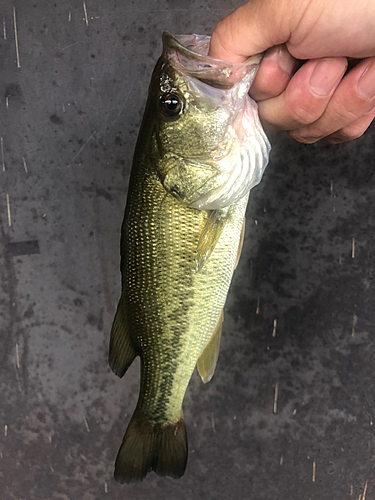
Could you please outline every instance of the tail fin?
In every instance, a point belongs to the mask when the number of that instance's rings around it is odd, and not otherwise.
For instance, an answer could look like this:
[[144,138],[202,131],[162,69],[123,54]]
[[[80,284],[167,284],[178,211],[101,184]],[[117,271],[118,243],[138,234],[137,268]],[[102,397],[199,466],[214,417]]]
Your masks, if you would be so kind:
[[181,414],[180,420],[163,425],[159,424],[153,425],[143,416],[141,412],[136,410],[130,422],[116,459],[114,478],[120,483],[134,483],[143,480],[151,470],[162,476],[169,476],[177,479],[183,475],[186,467],[188,450],[185,423]]

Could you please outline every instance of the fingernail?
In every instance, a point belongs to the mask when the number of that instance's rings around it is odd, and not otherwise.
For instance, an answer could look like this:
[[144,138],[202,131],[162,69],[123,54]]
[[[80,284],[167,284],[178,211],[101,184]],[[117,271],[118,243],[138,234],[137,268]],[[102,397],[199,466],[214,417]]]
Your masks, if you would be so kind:
[[264,60],[270,60],[276,62],[283,71],[289,75],[291,75],[296,65],[296,61],[293,57],[288,51],[285,45],[278,45],[268,50],[265,56],[264,55]]
[[363,73],[358,82],[358,92],[361,97],[368,99],[375,97],[375,62],[373,62]]
[[340,81],[345,71],[346,67],[345,62],[329,59],[323,59],[317,63],[310,78],[309,86],[312,91],[321,96],[328,96]]

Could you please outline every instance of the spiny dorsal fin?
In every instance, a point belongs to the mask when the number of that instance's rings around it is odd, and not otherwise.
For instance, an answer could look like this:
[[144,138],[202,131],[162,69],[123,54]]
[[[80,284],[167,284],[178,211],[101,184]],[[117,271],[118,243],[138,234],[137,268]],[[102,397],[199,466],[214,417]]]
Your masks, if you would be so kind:
[[127,324],[126,311],[123,297],[121,297],[117,308],[111,331],[109,353],[109,364],[113,372],[120,377],[122,377],[135,358],[136,354],[133,344],[131,340]]
[[195,259],[196,265],[196,272],[200,272],[212,253],[224,229],[227,219],[227,215],[223,215],[222,210],[213,210],[210,214],[200,236],[196,251]]
[[221,334],[222,328],[222,324],[224,316],[222,311],[217,324],[214,330],[211,338],[197,362],[197,366],[198,372],[203,382],[205,383],[209,382],[212,378],[215,370],[218,358],[219,352]]
[[238,249],[236,261],[234,269],[236,269],[241,255],[243,246],[245,230],[245,218],[244,216],[241,232]]

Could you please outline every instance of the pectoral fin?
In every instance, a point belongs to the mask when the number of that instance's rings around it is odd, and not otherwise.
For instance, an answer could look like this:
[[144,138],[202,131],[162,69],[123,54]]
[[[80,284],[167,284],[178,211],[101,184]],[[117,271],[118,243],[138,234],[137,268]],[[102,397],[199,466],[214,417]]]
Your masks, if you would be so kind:
[[219,352],[221,334],[222,328],[223,317],[223,310],[210,340],[197,362],[197,366],[198,372],[203,382],[205,383],[209,382],[212,378],[215,370],[218,358]]
[[123,298],[121,296],[117,309],[111,331],[109,353],[109,364],[113,372],[121,378],[133,361],[136,356],[136,352],[133,345],[129,332],[127,322],[125,305]]
[[245,230],[245,218],[244,216],[241,232],[239,244],[238,248],[236,261],[234,270],[235,269],[236,269],[241,255],[243,246]]
[[218,210],[212,210],[204,227],[197,246],[195,258],[196,266],[196,272],[200,272],[212,253],[224,229],[227,219],[227,215],[223,215],[222,211]]

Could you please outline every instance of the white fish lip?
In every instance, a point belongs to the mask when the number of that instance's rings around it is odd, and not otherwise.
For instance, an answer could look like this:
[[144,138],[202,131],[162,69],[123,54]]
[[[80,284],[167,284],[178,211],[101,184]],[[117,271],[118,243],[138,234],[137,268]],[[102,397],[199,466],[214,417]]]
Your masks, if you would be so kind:
[[214,58],[207,55],[209,49],[210,37],[202,35],[172,35],[165,31],[162,36],[163,40],[163,52],[175,70],[180,71],[186,75],[204,82],[216,88],[222,88],[227,89],[231,88],[240,80],[251,75],[253,79],[263,54],[258,54],[253,56],[241,63],[232,63]]

